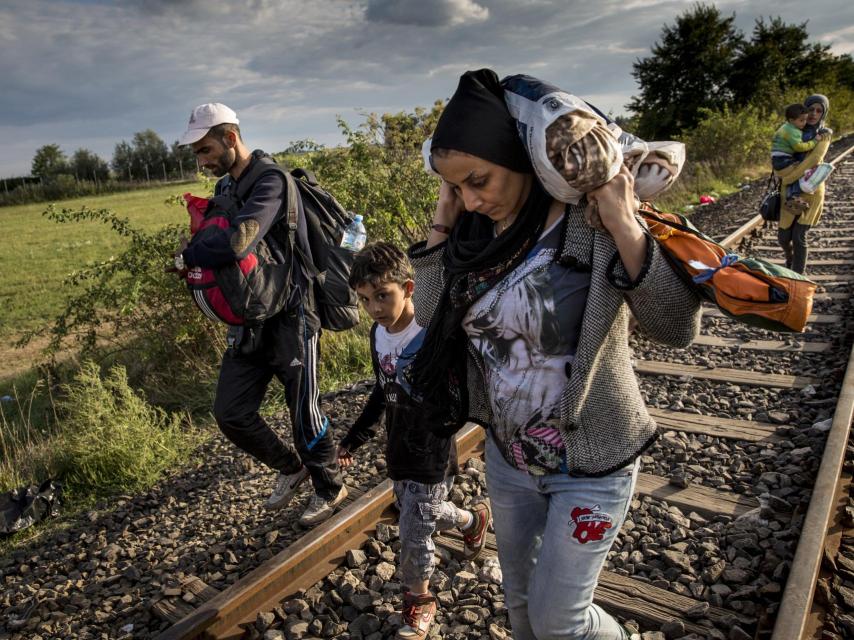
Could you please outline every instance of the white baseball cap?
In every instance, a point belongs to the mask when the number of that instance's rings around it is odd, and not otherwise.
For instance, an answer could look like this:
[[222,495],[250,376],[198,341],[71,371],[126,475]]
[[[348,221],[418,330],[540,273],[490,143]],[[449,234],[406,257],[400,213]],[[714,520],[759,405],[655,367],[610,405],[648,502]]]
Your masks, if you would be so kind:
[[179,143],[183,145],[190,145],[202,139],[212,127],[225,123],[240,124],[235,111],[222,103],[207,103],[195,107],[191,113],[187,130],[181,137]]

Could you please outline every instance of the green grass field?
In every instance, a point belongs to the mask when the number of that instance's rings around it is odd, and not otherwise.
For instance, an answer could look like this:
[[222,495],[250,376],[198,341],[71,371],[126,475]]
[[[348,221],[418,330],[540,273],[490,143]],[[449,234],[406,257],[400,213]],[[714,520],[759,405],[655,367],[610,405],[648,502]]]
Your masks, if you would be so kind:
[[[51,322],[61,309],[66,292],[62,285],[64,278],[73,271],[116,254],[123,246],[123,240],[100,223],[84,222],[60,224],[49,220],[42,215],[48,204],[41,203],[0,208],[0,214],[6,239],[0,246],[0,270],[5,276],[0,283],[0,337],[8,339]],[[55,203],[58,208],[78,208],[84,205],[94,209],[107,208],[121,216],[129,218],[134,225],[145,230],[152,230],[169,223],[184,223],[187,219],[185,209],[165,203],[168,197],[188,191],[202,192],[201,186],[193,190],[193,185],[181,184],[131,192],[73,199]]]

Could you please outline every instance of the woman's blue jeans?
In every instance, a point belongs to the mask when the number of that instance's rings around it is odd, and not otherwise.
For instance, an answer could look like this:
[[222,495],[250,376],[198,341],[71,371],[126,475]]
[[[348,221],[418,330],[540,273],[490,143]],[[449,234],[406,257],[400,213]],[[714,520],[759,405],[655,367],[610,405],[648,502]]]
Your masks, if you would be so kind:
[[560,639],[621,640],[626,636],[618,622],[593,602],[594,589],[607,554],[626,516],[637,479],[638,463],[634,463],[608,476],[593,478],[576,478],[561,474],[536,477],[516,469],[505,461],[491,435],[487,434],[486,455],[486,477],[503,579],[503,586],[514,640],[556,640]]

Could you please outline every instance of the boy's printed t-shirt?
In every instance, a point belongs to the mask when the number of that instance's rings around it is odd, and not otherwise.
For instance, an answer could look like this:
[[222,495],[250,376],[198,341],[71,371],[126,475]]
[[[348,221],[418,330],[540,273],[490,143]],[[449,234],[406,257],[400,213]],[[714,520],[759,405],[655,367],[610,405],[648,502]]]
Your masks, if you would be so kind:
[[384,327],[378,324],[375,335],[376,351],[381,375],[385,378],[380,382],[384,388],[386,383],[395,379],[397,362],[400,355],[403,351],[423,330],[413,318],[409,325],[401,331],[396,333],[391,333]]
[[512,465],[533,475],[540,475],[567,472],[565,450],[559,429],[559,402],[567,381],[576,350],[590,282],[590,274],[562,266],[555,261],[563,223],[561,218],[542,235],[525,260],[487,293],[473,304],[463,321],[463,326],[469,338],[484,360],[487,392],[493,415],[492,432],[505,457]]
[[428,484],[440,483],[457,471],[456,449],[453,438],[441,438],[432,434],[423,419],[423,412],[411,398],[411,386],[401,373],[414,359],[423,342],[426,331],[413,320],[405,329],[396,333],[390,333],[376,322],[371,333],[371,347],[376,380],[374,389],[362,413],[341,443],[353,451],[373,436],[374,427],[384,413],[387,433],[386,460],[389,478],[398,481],[406,480]]

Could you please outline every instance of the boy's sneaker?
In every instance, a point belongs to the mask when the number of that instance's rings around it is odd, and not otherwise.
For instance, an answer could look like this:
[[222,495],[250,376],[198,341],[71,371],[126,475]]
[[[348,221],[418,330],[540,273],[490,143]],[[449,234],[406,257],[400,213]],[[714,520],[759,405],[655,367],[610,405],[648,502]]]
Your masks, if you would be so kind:
[[297,492],[301,483],[309,477],[309,470],[304,466],[297,471],[291,474],[280,473],[277,479],[276,486],[264,505],[265,509],[278,509],[286,506]]
[[464,544],[463,551],[463,556],[468,560],[474,560],[479,556],[486,544],[486,536],[487,530],[492,518],[491,506],[487,499],[472,506],[470,510],[473,516],[473,521],[469,528],[462,531]]
[[787,200],[785,205],[794,213],[799,214],[803,213],[809,209],[809,203],[805,200],[799,197],[795,197]]
[[407,592],[404,596],[404,600],[402,616],[403,625],[398,630],[395,636],[395,640],[422,640],[427,637],[437,609],[435,597],[429,593],[417,596]]
[[348,490],[343,484],[337,495],[332,500],[327,500],[315,494],[313,494],[305,511],[299,520],[299,524],[304,527],[308,527],[313,526],[328,519],[333,513],[335,508],[348,496]]

